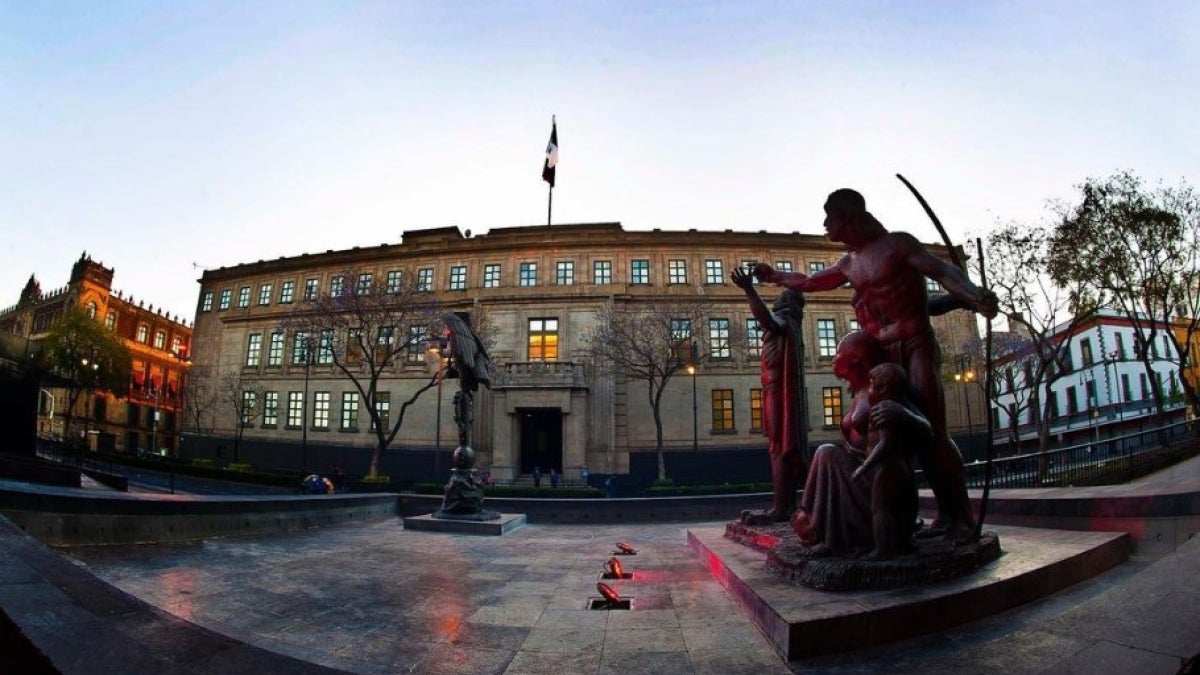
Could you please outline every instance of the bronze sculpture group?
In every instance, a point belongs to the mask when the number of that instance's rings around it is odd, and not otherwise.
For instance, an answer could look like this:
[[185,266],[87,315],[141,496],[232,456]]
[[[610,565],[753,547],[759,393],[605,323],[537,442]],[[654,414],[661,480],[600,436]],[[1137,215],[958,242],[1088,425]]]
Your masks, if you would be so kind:
[[[947,430],[943,390],[940,377],[941,353],[930,322],[931,314],[962,306],[991,317],[996,313],[996,296],[976,286],[961,269],[934,256],[908,233],[889,232],[866,209],[862,195],[843,188],[828,195],[824,225],[830,240],[842,243],[847,253],[833,266],[809,275],[778,271],[763,262],[755,266],[752,276],[795,293],[829,291],[848,285],[853,289],[851,303],[860,328],[839,343],[833,362],[834,374],[848,383],[853,399],[841,423],[842,443],[821,445],[806,463],[791,431],[804,422],[772,419],[771,415],[798,415],[793,407],[768,398],[768,381],[775,391],[787,391],[787,385],[777,381],[791,376],[785,359],[767,360],[767,339],[795,343],[799,337],[779,337],[784,330],[799,331],[778,312],[768,315],[746,272],[735,270],[732,279],[749,296],[752,311],[764,329],[763,383],[764,429],[767,434],[775,496],[769,519],[789,520],[808,556],[857,556],[870,560],[890,559],[913,549],[913,536],[942,536],[954,543],[970,543],[978,536],[965,484],[962,458]],[[916,532],[917,490],[913,472],[915,458],[925,472],[937,502],[937,518],[927,530]],[[795,490],[797,464],[804,464],[805,484],[799,504],[780,493]],[[930,303],[925,278],[936,280],[950,295]],[[803,299],[786,302],[794,308]]]

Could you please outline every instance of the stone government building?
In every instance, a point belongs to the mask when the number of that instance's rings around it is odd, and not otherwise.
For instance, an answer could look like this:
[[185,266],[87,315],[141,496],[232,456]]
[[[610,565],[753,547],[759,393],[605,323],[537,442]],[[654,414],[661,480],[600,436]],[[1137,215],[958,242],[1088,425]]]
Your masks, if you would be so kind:
[[[592,474],[632,474],[636,483],[654,478],[655,431],[643,381],[623,382],[592,367],[586,357],[586,338],[605,304],[701,296],[713,302],[711,315],[691,332],[704,355],[694,381],[685,371],[671,380],[662,409],[669,476],[765,480],[769,474],[759,408],[759,360],[752,316],[743,292],[728,280],[732,268],[764,260],[779,268],[809,272],[834,263],[844,251],[820,235],[725,231],[627,231],[618,223],[497,228],[476,237],[451,227],[405,232],[400,243],[296,256],[205,271],[202,277],[192,353],[193,367],[218,379],[230,373],[261,382],[266,410],[242,431],[242,459],[253,464],[324,470],[339,464],[351,475],[363,472],[375,439],[352,384],[329,365],[293,365],[292,345],[273,335],[296,302],[329,290],[348,269],[371,273],[380,284],[391,274],[413,274],[439,298],[445,310],[486,315],[494,339],[491,356],[498,370],[492,389],[477,396],[473,445],[479,453],[479,466],[503,481],[553,467],[574,481],[585,464]],[[804,319],[811,444],[834,440],[847,392],[831,372],[831,356],[839,338],[854,327],[848,290],[810,295]],[[400,433],[384,455],[382,471],[400,479],[433,480],[434,448],[447,455],[456,443],[450,400],[456,388],[452,382],[443,387],[440,411],[436,389],[425,393],[408,411]],[[413,352],[380,382],[393,411],[431,376],[430,358]],[[214,437],[184,444],[188,456],[212,456],[219,440],[227,458],[236,415],[216,414]],[[978,333],[972,314],[957,312],[934,320],[939,333],[958,345]],[[963,426],[965,401],[982,411],[981,397],[946,395],[951,425]],[[692,384],[696,389],[697,452],[693,452]],[[769,304],[779,289],[763,285],[760,292]],[[307,434],[299,426],[300,409],[307,410]],[[307,389],[309,398],[303,408],[297,404]]]

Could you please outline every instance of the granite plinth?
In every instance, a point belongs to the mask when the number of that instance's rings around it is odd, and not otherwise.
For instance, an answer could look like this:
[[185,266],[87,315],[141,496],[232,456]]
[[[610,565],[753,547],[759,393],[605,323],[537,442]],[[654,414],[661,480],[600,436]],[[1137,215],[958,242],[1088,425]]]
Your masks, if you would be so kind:
[[1079,532],[996,527],[1005,542],[1005,555],[980,567],[976,572],[934,584],[887,590],[836,592],[796,586],[767,569],[768,553],[725,538],[723,527],[688,530],[688,543],[718,581],[733,594],[751,621],[758,627],[784,658],[790,660],[867,647],[942,630],[1004,611],[1075,584],[1120,564],[1128,557],[1129,537],[1124,533]]
[[781,577],[799,585],[822,590],[845,591],[883,589],[930,584],[968,574],[1001,555],[999,538],[993,531],[985,531],[976,542],[956,545],[943,537],[917,538],[912,551],[888,560],[868,560],[862,555],[851,556],[819,555],[801,544],[788,525],[775,523],[756,525],[734,520],[726,525],[725,537],[768,554],[766,566]]
[[446,516],[436,517],[432,514],[405,517],[403,521],[405,529],[459,534],[500,536],[524,526],[526,522],[526,514],[507,514],[501,513],[497,519],[484,520],[465,518],[454,518]]

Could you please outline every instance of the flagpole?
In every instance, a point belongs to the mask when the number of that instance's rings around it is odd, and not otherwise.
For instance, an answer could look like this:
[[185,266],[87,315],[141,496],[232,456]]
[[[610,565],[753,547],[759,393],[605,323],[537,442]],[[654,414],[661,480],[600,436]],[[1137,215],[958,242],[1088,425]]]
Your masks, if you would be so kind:
[[548,203],[547,226],[549,227],[551,226],[552,218],[551,220],[552,209],[553,187],[554,186],[550,186],[548,192]]

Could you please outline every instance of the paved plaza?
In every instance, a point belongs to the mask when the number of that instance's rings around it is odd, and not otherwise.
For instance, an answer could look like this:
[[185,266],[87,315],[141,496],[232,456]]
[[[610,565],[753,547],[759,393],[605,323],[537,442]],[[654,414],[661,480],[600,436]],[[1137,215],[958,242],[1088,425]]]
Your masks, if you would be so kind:
[[[1180,660],[1171,654],[1200,650],[1199,598],[1191,581],[1200,566],[1200,549],[1194,541],[1161,561],[1134,560],[1093,580],[1012,611],[950,631],[862,651],[786,664],[686,544],[687,529],[721,526],[717,522],[619,526],[530,525],[502,537],[476,537],[404,530],[400,519],[251,539],[216,539],[194,544],[73,548],[65,551],[99,577],[181,618],[262,648],[336,669],[361,673],[590,673],[989,672],[1177,672]],[[611,583],[634,603],[632,611],[589,611],[599,577],[618,540],[637,546],[638,555],[621,558],[635,579]],[[1122,639],[1122,622],[1160,620],[1174,627],[1158,634],[1161,651],[1148,650]],[[1160,565],[1183,565],[1187,576],[1152,572]],[[1142,598],[1129,612],[1119,605],[1129,594]]]

